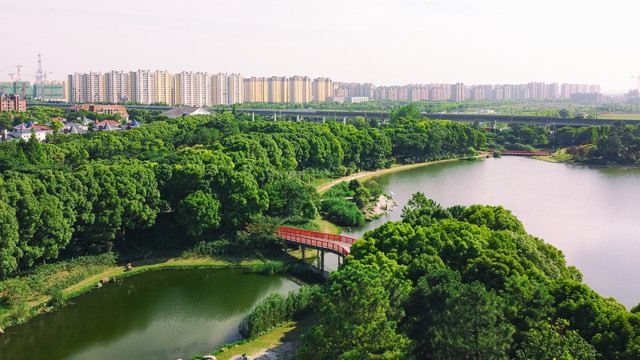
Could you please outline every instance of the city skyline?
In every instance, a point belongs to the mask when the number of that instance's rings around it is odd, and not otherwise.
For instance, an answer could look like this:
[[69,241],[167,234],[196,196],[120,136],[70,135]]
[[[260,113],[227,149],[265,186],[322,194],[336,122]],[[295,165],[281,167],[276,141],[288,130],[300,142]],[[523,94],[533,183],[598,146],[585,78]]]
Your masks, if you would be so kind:
[[[121,71],[78,73],[70,74],[63,91],[67,95],[64,101],[79,102],[102,102],[113,103],[132,102],[142,104],[163,103],[169,105],[205,106],[226,105],[248,102],[281,103],[336,102],[363,102],[371,100],[430,101],[499,100],[561,99],[601,101],[601,85],[533,82],[525,84],[466,85],[462,83],[450,84],[409,84],[401,86],[379,86],[369,83],[352,83],[338,82],[328,78],[312,78],[305,76],[244,77],[240,74],[196,72],[182,72],[174,74],[158,70],[140,70],[127,72]],[[20,89],[10,83],[0,83],[0,92],[5,92],[7,86],[15,91]],[[53,92],[45,89],[44,94]]]
[[17,41],[11,43],[0,62],[0,80],[9,80],[9,72],[16,72],[14,65],[22,64],[22,79],[32,80],[37,68],[37,54],[42,53],[44,71],[53,73],[49,78],[61,80],[73,72],[105,72],[114,69],[155,68],[177,73],[184,70],[247,74],[255,77],[307,75],[312,78],[325,77],[347,82],[370,83],[385,86],[419,83],[511,84],[544,82],[601,84],[604,94],[620,94],[637,88],[638,80],[631,77],[640,73],[640,48],[629,43],[635,33],[635,15],[626,1],[614,0],[603,6],[593,1],[573,1],[554,2],[543,0],[529,5],[500,0],[477,3],[469,0],[445,1],[327,1],[320,6],[316,3],[282,0],[267,3],[254,1],[226,2],[222,1],[202,2],[193,0],[179,3],[137,1],[133,4],[115,0],[106,9],[103,5],[70,0],[53,3],[36,0],[27,4],[13,3],[3,5],[0,12],[9,29],[15,29]]

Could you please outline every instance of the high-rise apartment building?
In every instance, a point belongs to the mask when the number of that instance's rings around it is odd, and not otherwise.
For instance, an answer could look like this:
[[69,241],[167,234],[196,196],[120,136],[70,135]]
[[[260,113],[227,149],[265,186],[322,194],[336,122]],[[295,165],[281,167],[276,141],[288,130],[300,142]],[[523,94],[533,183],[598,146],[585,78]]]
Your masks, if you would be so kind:
[[213,101],[212,99],[213,95],[211,77],[208,73],[182,72],[174,76],[174,105],[180,105],[195,106],[199,107],[204,106],[213,106]]
[[220,73],[212,76],[213,99],[214,105],[229,105],[241,103],[243,102],[244,94],[244,82],[242,76],[239,74],[234,74]]
[[220,74],[212,75],[213,105],[229,105],[228,101],[229,97],[228,74],[224,73],[218,73]]
[[466,100],[465,95],[465,85],[462,83],[457,83],[451,87],[451,89],[450,100],[454,102],[460,102]]
[[235,73],[237,74],[230,74],[228,77],[228,104],[230,105],[244,103],[244,93],[243,86],[244,88],[244,83],[242,75]]
[[450,95],[450,89],[451,85],[447,84],[429,84],[429,100],[434,101],[445,101],[449,99]]
[[409,101],[415,102],[429,100],[429,89],[427,85],[412,84],[407,86],[408,90]]
[[557,83],[550,83],[552,84],[547,84],[547,89],[546,94],[547,98],[552,99],[556,99],[560,97],[560,91],[559,84]]
[[470,100],[477,101],[482,100],[486,100],[487,98],[486,90],[484,86],[475,86],[470,89]]
[[69,92],[72,102],[82,102],[87,103],[102,102],[106,101],[104,77],[103,73],[93,72],[88,73],[75,73],[69,76]]
[[131,92],[131,78],[129,72],[119,71],[113,71],[105,73],[105,98],[107,102],[116,104],[118,103],[132,101]]
[[289,79],[289,86],[290,94],[288,102],[295,103],[307,103],[311,101],[311,81],[309,77],[305,76],[294,76]]
[[152,89],[155,88],[155,83],[154,85],[152,74],[150,70],[140,70],[131,72],[131,90],[132,100],[134,103],[145,104],[150,104],[154,102],[152,98]]
[[151,84],[154,86],[151,90],[151,95],[152,103],[163,103],[169,105],[173,105],[173,75],[165,71],[156,71],[151,75],[152,79]]
[[333,84],[331,79],[325,78],[315,78],[312,83],[312,100],[316,102],[325,102],[327,97],[333,96]]
[[290,91],[289,82],[289,78],[285,77],[273,76],[268,79],[269,103],[276,103],[289,102]]
[[269,87],[267,78],[263,77],[253,77],[244,79],[244,101],[251,102],[269,102]]

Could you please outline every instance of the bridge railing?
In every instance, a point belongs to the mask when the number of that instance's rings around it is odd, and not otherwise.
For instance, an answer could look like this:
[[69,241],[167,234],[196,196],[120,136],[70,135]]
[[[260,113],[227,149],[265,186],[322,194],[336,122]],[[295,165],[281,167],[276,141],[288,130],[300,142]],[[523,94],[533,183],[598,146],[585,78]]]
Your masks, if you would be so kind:
[[341,245],[336,242],[313,238],[297,234],[291,233],[285,233],[281,232],[279,235],[286,240],[306,245],[312,246],[317,248],[324,249],[331,251],[336,252],[344,256],[350,255],[350,250],[348,247]]
[[287,227],[280,227],[280,234],[292,234],[304,236],[313,238],[322,239],[341,242],[349,244],[353,244],[357,239],[351,237],[314,231],[300,229]]

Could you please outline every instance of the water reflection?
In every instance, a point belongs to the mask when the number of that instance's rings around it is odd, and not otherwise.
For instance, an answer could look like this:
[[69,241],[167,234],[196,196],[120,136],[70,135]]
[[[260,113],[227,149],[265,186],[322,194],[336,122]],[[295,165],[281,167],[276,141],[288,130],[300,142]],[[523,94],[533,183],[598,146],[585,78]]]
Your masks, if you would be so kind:
[[413,193],[420,191],[444,206],[480,204],[487,205],[501,205],[510,210],[521,220],[529,233],[542,238],[563,251],[569,265],[575,265],[582,271],[586,283],[604,296],[612,296],[630,308],[640,302],[640,287],[635,286],[635,274],[640,273],[640,264],[636,260],[640,245],[640,168],[601,169],[550,163],[526,158],[505,157],[473,162],[465,161],[437,164],[382,176],[376,179],[387,192],[393,191],[399,207],[388,215],[344,234],[360,238],[366,231],[376,228],[387,221],[399,221],[402,209]]
[[215,270],[165,270],[140,274],[73,299],[74,304],[58,311],[35,318],[25,324],[7,329],[7,334],[0,338],[0,353],[3,359],[113,359],[190,358],[194,353],[211,351],[220,344],[238,340],[237,326],[241,318],[261,300],[273,291],[287,292],[299,286],[279,275],[267,276],[252,274],[243,274],[241,269],[219,269]]

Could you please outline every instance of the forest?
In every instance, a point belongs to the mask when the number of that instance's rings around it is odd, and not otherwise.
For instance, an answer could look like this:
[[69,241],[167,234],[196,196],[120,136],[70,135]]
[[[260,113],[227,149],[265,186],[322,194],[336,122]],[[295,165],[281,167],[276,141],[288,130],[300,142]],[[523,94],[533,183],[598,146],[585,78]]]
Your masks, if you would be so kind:
[[[303,225],[317,216],[319,207],[318,194],[308,182],[315,177],[339,176],[361,170],[372,170],[391,166],[395,161],[437,159],[463,155],[469,147],[482,148],[485,142],[485,133],[467,126],[444,121],[431,122],[404,112],[382,127],[373,127],[361,120],[347,125],[331,121],[326,123],[253,121],[246,115],[229,112],[173,119],[136,109],[129,114],[133,119],[146,120],[145,125],[135,129],[117,132],[91,131],[86,134],[55,134],[42,144],[35,139],[0,143],[0,280],[16,275],[31,267],[61,258],[115,251],[125,257],[146,252],[190,248],[203,242],[218,242],[217,251],[235,247],[259,248],[266,245],[243,231],[248,224],[271,222]],[[13,122],[18,123],[31,116],[39,118],[60,114],[58,109],[34,108],[28,113],[15,116]],[[70,119],[86,116],[94,119],[98,114],[67,114]]]

